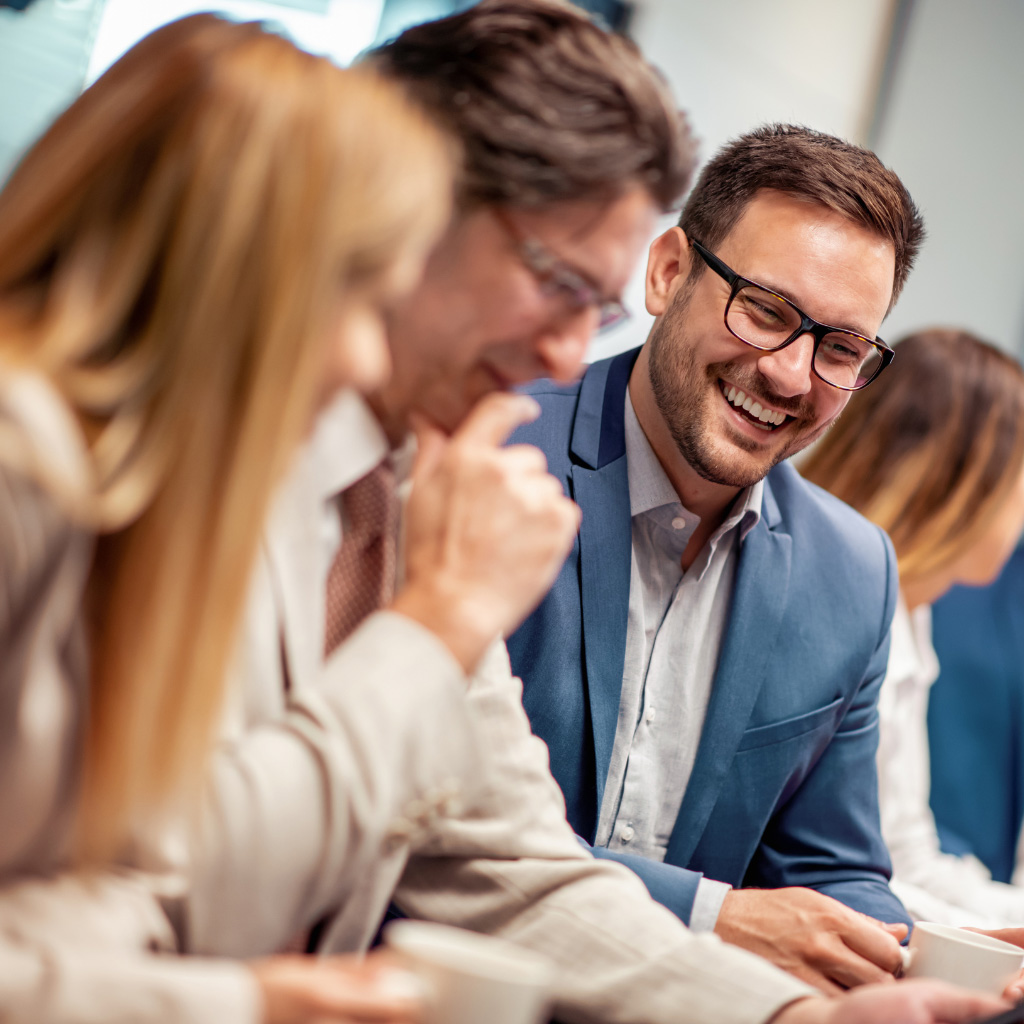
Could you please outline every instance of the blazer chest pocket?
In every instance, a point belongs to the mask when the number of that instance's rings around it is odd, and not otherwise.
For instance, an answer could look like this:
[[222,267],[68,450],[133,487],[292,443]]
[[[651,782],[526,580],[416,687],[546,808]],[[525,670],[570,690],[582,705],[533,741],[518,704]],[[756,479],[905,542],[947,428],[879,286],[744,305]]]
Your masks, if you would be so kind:
[[845,699],[840,696],[824,707],[787,719],[748,729],[741,738],[737,750],[741,751],[763,747],[783,742],[821,730],[829,726],[834,727],[838,721]]

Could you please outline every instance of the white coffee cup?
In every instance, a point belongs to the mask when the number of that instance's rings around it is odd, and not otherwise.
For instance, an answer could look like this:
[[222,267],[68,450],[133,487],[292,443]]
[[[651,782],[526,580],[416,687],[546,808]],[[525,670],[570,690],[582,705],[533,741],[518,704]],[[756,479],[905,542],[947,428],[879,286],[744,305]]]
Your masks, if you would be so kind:
[[1001,994],[1006,985],[1018,972],[1024,960],[1024,950],[1012,944],[961,928],[930,922],[919,922],[914,925],[905,958],[908,962],[904,970],[904,976],[939,979],[968,988]]
[[384,934],[387,946],[396,953],[399,963],[418,976],[427,990],[424,1024],[536,1024],[545,1020],[553,972],[548,962],[537,954],[505,941],[456,928],[425,922],[402,920],[388,924]]

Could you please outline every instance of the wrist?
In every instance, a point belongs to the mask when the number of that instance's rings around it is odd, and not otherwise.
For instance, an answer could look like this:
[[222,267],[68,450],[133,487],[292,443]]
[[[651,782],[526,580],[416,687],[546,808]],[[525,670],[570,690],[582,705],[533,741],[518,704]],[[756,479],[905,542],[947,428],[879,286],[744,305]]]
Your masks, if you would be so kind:
[[448,648],[467,674],[471,673],[497,635],[497,630],[480,615],[477,603],[466,599],[464,595],[449,591],[433,582],[429,583],[414,581],[403,587],[390,606],[390,610],[406,616],[430,631]]

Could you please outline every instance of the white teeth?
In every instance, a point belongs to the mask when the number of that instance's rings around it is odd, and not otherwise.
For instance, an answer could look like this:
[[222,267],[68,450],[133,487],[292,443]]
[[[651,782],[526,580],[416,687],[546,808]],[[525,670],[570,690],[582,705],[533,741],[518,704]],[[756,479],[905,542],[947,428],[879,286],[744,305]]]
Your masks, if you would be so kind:
[[723,392],[728,401],[736,407],[748,412],[750,416],[761,423],[776,426],[782,425],[786,419],[786,413],[779,411],[774,411],[764,407],[758,402],[733,385],[728,385]]
[[746,394],[733,384],[728,384],[722,392],[726,399],[739,409],[765,424],[769,423],[776,427],[781,426],[785,421],[785,413],[777,413],[762,405],[760,401],[756,401],[751,395]]

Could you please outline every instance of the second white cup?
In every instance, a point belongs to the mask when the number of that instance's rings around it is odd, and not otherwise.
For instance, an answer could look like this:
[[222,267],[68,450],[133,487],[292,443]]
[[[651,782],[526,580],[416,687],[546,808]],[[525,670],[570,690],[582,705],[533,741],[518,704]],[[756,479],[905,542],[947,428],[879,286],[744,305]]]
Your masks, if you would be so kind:
[[1017,946],[964,929],[937,923],[919,922],[914,925],[910,940],[908,954],[909,964],[904,971],[905,976],[939,979],[968,988],[984,991],[999,995],[1020,969],[1024,958],[1024,950]]

